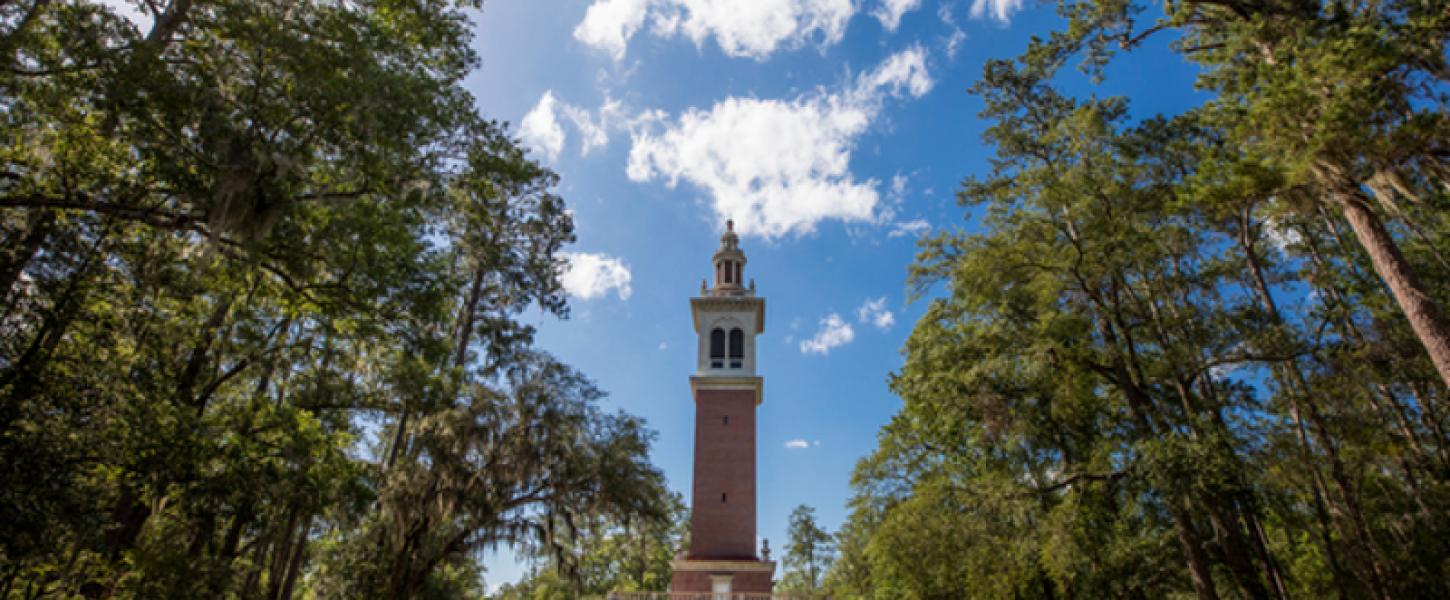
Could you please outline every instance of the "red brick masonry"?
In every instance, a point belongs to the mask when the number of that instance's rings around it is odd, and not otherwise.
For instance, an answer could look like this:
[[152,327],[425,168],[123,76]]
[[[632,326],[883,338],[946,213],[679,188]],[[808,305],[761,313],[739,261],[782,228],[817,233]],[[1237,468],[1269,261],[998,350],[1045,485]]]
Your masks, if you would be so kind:
[[[754,560],[756,529],[755,425],[756,393],[754,389],[732,390],[698,389],[696,400],[695,456],[692,507],[690,559],[725,560]],[[769,574],[764,577],[768,586]]]
[[[677,569],[673,572],[671,590],[677,593],[711,593],[711,571],[692,571]],[[732,593],[772,593],[772,572],[760,571],[751,572],[734,572],[732,582]],[[731,571],[718,571],[714,573],[725,573]]]

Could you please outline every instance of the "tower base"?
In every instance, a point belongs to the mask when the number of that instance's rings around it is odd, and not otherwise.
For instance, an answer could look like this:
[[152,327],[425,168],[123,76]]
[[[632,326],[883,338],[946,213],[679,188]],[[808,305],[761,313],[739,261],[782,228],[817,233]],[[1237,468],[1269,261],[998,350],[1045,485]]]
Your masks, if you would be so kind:
[[749,560],[676,559],[671,564],[673,571],[670,592],[707,594],[718,593],[747,594],[771,594],[773,589],[774,561]]

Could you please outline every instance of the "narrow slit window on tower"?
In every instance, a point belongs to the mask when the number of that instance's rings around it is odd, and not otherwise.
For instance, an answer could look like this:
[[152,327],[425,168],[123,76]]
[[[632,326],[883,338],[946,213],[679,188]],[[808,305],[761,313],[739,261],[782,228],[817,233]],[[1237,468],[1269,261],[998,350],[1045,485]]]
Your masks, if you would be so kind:
[[730,331],[729,338],[729,348],[730,366],[737,369],[742,367],[743,363],[743,332],[740,328],[735,328]]
[[717,328],[711,332],[710,339],[710,356],[711,368],[724,368],[726,334],[723,329]]
[[721,498],[722,503],[726,503],[727,501],[727,495],[726,493],[722,493]]
[[732,262],[734,270],[734,282],[737,284],[743,284],[741,269],[741,263],[736,262]]
[[724,271],[724,283],[734,283],[733,274],[734,276],[734,270],[730,261],[725,261],[722,263]]
[[722,417],[722,422],[725,426],[729,424],[729,417],[730,416],[726,415]]

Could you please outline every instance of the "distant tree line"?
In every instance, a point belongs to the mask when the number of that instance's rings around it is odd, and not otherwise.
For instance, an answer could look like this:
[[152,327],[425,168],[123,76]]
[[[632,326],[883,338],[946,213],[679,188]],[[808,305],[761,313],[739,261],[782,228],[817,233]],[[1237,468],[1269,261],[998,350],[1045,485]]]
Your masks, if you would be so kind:
[[132,3],[156,10],[145,30],[96,2],[0,2],[0,452],[0,598],[439,598],[483,595],[478,553],[493,546],[547,549],[566,559],[571,541],[594,522],[628,523],[632,530],[669,526],[672,506],[646,451],[652,436],[638,419],[598,409],[601,393],[588,379],[536,347],[524,311],[565,316],[559,249],[573,240],[573,227],[552,173],[529,159],[503,125],[481,117],[461,83],[479,60],[469,49],[474,1],[171,0]]
[[[996,155],[990,175],[967,178],[958,196],[981,226],[972,232],[945,230],[926,240],[911,271],[912,290],[930,303],[905,346],[906,361],[890,383],[905,405],[881,433],[878,449],[857,467],[851,517],[836,536],[839,556],[825,581],[840,598],[1450,598],[1450,324],[1450,127],[1445,46],[1450,16],[1443,3],[1394,0],[1374,3],[1187,0],[1154,7],[1121,0],[1063,0],[1057,8],[1067,24],[1014,60],[992,60],[973,91],[982,98]],[[1111,76],[1114,56],[1162,35],[1197,72],[1206,101],[1184,114],[1133,120],[1128,98],[1070,97],[1057,88],[1061,68],[1076,62],[1092,77]]]

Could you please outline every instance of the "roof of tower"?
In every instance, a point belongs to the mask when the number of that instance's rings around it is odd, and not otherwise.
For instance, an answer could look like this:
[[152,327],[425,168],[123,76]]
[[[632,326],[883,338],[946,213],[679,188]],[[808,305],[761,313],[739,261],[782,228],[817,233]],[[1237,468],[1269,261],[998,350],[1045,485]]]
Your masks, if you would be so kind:
[[719,248],[713,256],[711,261],[718,261],[723,258],[734,258],[744,263],[745,259],[744,253],[739,248],[739,237],[733,230],[733,220],[727,220],[726,225],[726,231],[721,235]]

